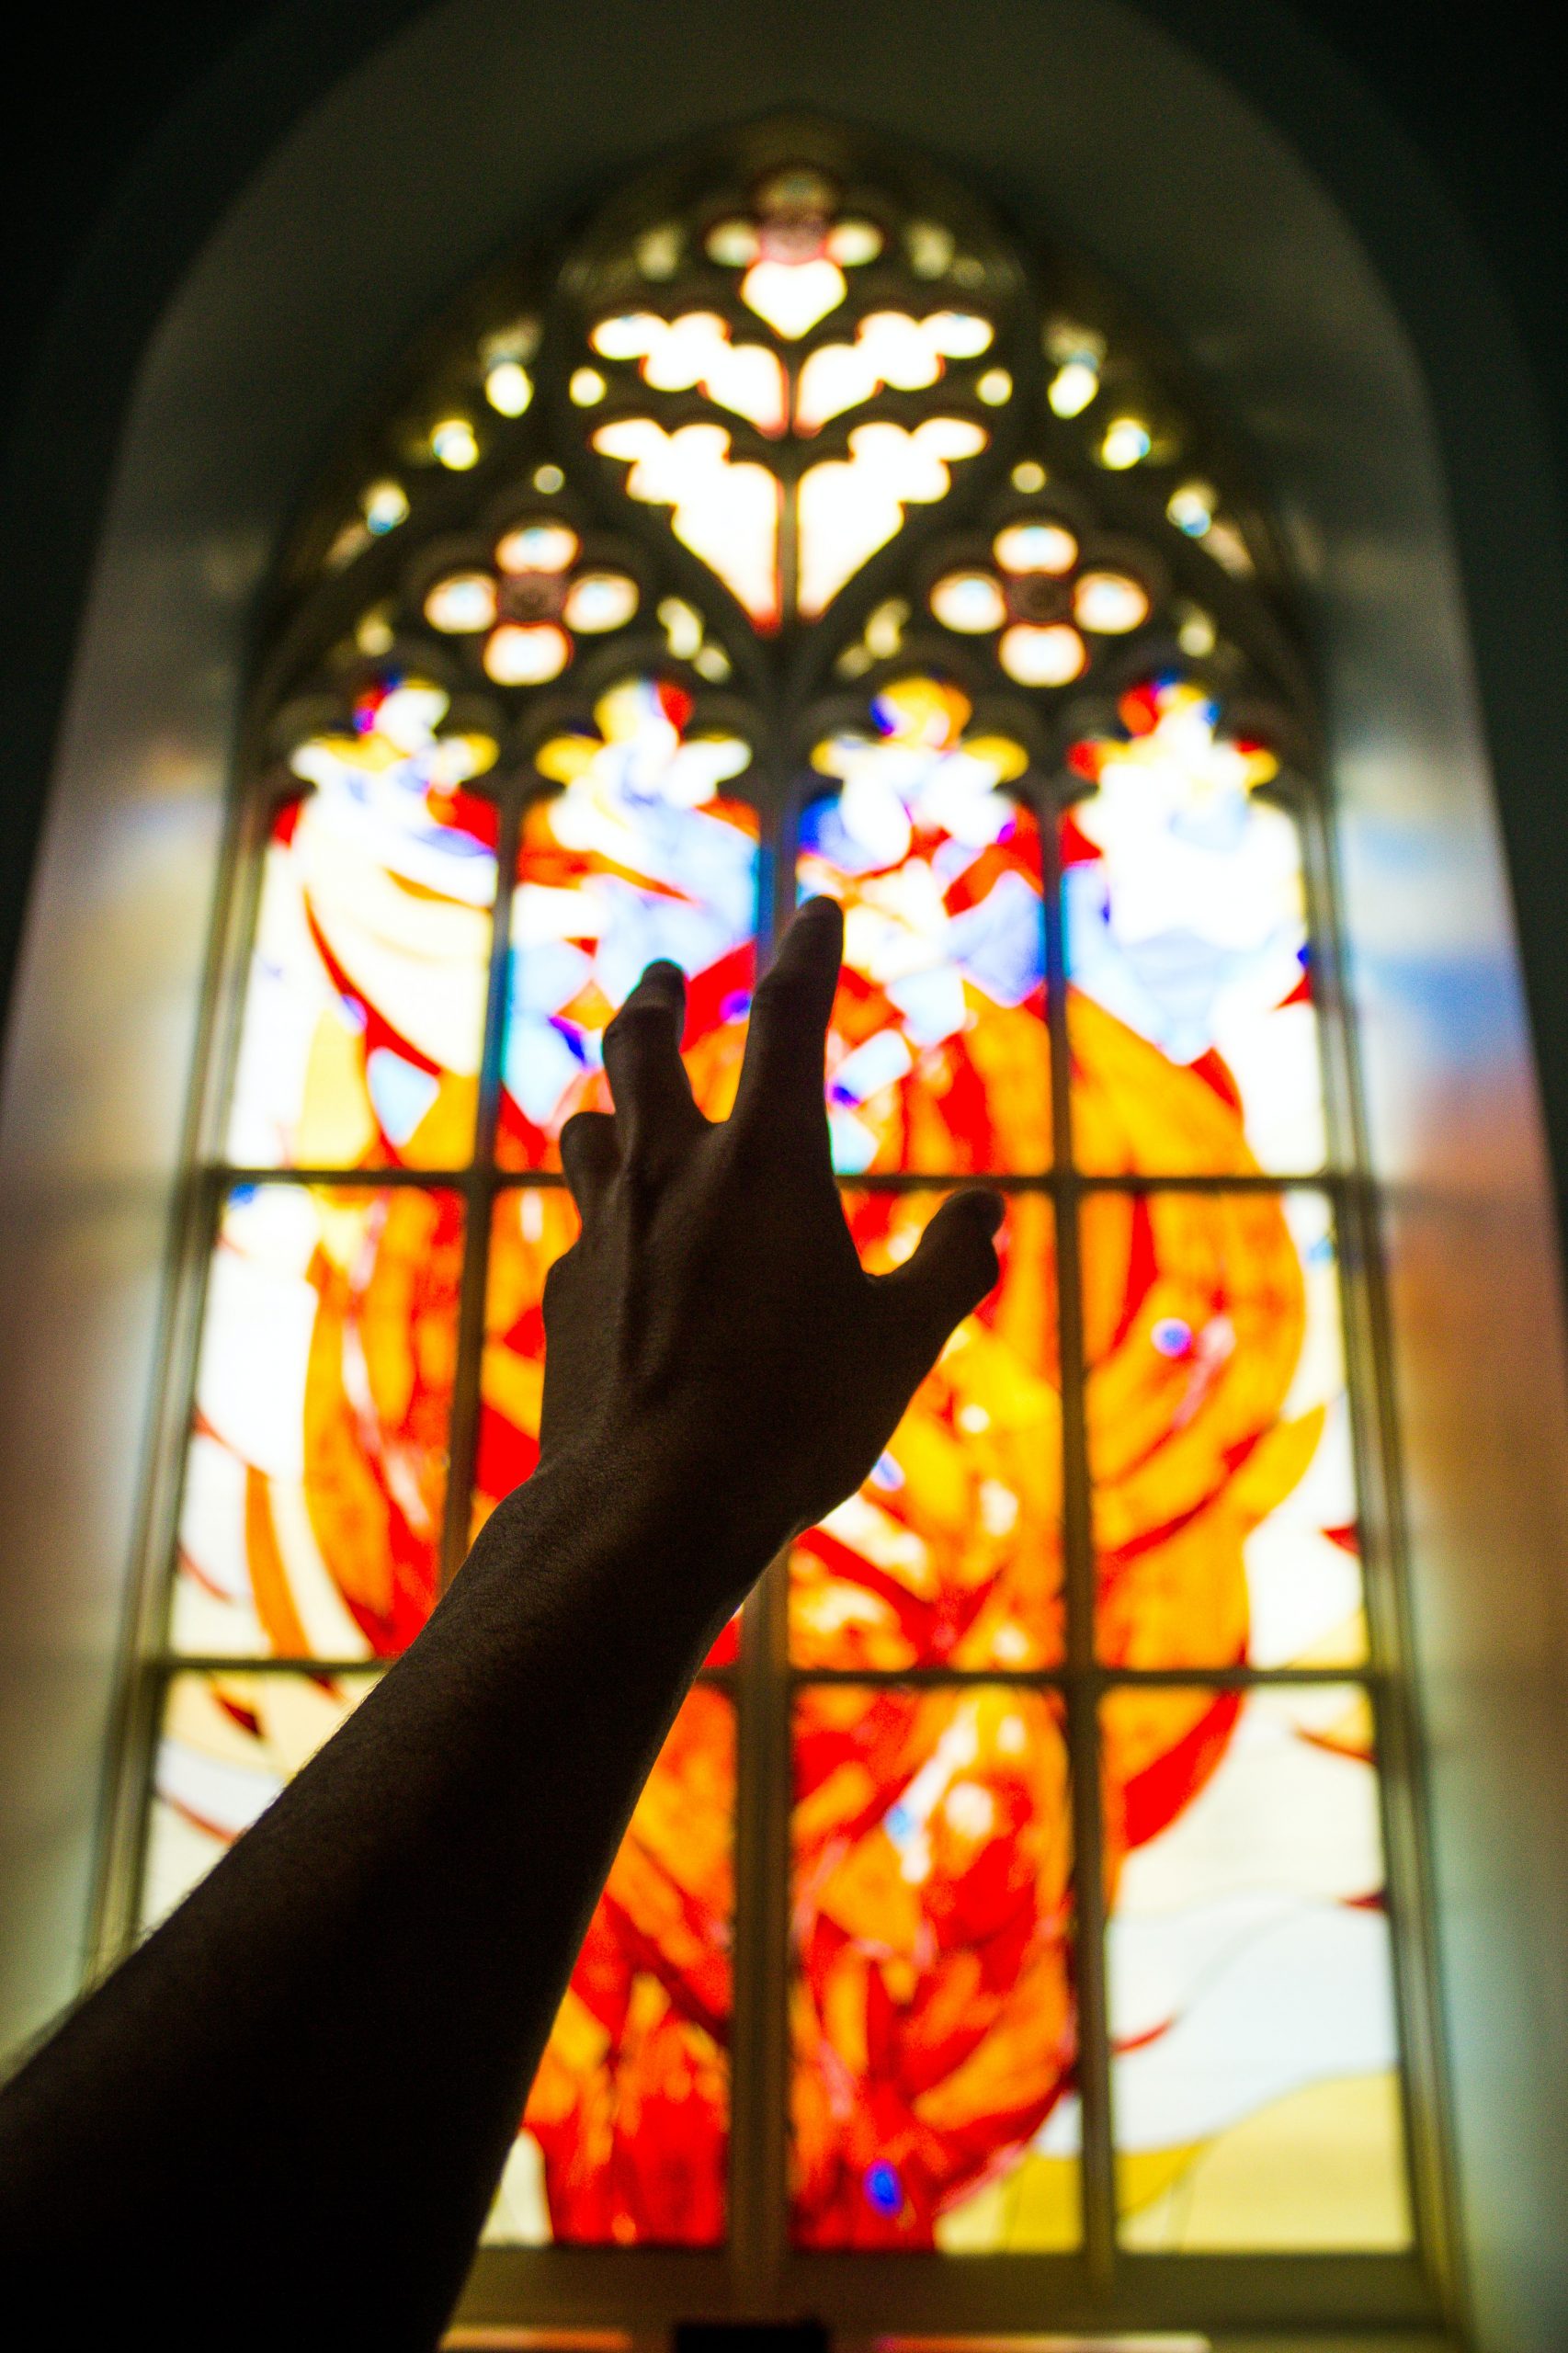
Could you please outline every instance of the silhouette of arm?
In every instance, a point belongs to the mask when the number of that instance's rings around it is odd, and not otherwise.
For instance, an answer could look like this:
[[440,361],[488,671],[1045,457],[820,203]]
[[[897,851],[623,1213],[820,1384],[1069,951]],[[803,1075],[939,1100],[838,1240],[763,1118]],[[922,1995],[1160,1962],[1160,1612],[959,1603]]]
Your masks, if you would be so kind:
[[676,967],[652,966],[605,1038],[615,1112],[572,1120],[561,1147],[584,1232],[550,1276],[540,1466],[493,1516],[426,1629],[326,1746],[169,1920],[89,1998],[0,2096],[0,2272],[14,2305],[31,2284],[76,2324],[142,2317],[166,2345],[431,2347],[455,2302],[577,1949],[639,1790],[710,1643],[772,1556],[864,1477],[951,1329],[995,1281],[996,1197],[971,1191],[947,1202],[907,1266],[879,1279],[860,1269],[832,1179],[823,1102],[823,1045],[841,952],[838,910],[815,901],[798,917],[756,997],[735,1113],[712,1125],[695,1108],[678,1053],[685,991]]

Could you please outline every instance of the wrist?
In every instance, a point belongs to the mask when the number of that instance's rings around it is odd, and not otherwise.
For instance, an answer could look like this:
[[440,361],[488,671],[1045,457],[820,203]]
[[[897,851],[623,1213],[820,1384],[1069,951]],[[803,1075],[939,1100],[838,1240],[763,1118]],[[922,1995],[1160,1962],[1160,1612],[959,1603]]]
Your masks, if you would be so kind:
[[476,1542],[472,1559],[505,1563],[503,1574],[515,1574],[519,1553],[527,1553],[530,1569],[547,1560],[575,1583],[602,1579],[618,1612],[645,1608],[664,1630],[696,1645],[699,1659],[767,1565],[787,1532],[765,1521],[757,1494],[723,1466],[693,1461],[688,1439],[676,1443],[655,1415],[622,1418],[546,1449],[534,1473],[499,1505]]

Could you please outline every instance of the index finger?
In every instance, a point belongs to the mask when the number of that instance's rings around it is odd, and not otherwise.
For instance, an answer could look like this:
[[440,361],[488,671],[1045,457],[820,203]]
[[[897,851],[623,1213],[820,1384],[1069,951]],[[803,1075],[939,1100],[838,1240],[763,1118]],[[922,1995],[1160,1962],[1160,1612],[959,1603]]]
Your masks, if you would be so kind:
[[819,896],[804,903],[791,922],[773,963],[756,991],[735,1107],[737,1119],[809,1114],[826,1124],[824,1094],[825,1037],[837,989],[843,945],[843,915],[835,901]]

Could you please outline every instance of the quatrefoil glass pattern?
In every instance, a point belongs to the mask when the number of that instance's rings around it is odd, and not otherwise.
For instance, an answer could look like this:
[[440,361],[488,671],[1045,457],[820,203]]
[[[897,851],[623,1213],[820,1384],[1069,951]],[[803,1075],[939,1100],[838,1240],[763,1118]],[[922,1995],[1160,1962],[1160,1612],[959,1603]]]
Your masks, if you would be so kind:
[[619,631],[635,617],[642,598],[636,580],[625,570],[584,562],[581,540],[569,526],[549,516],[532,515],[517,519],[495,540],[487,566],[460,566],[440,574],[426,591],[422,607],[426,621],[444,634],[475,640],[485,676],[499,686],[523,687],[545,684],[562,675],[573,657],[575,639]]
[[1008,524],[995,533],[987,566],[957,567],[941,574],[929,592],[929,608],[938,623],[958,634],[996,637],[997,658],[1006,676],[1023,687],[1068,687],[1088,669],[1094,641],[1126,636],[1148,620],[1153,603],[1147,582],[1126,563],[1087,557],[1075,532],[1061,520],[1033,516]]

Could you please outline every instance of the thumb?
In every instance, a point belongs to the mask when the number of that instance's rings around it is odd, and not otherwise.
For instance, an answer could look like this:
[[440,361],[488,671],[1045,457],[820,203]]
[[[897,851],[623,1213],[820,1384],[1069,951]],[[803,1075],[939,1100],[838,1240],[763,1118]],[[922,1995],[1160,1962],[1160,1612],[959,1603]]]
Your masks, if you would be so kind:
[[931,1368],[953,1329],[983,1301],[997,1282],[1000,1269],[994,1240],[1006,1212],[1000,1194],[974,1187],[948,1198],[928,1222],[916,1251],[905,1264],[880,1279],[879,1287],[894,1313],[893,1320],[917,1381]]

